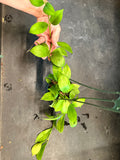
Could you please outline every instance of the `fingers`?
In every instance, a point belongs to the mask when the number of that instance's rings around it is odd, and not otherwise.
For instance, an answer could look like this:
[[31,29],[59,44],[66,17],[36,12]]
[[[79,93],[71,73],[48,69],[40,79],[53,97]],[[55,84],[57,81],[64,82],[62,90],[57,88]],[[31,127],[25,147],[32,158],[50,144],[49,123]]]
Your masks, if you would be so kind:
[[57,43],[59,39],[60,35],[61,29],[60,25],[55,25],[57,26],[54,26],[52,33],[52,39],[51,40],[53,45],[57,47],[58,46]]
[[45,37],[41,37],[43,36],[39,37],[34,43],[36,45],[43,43],[46,41]]

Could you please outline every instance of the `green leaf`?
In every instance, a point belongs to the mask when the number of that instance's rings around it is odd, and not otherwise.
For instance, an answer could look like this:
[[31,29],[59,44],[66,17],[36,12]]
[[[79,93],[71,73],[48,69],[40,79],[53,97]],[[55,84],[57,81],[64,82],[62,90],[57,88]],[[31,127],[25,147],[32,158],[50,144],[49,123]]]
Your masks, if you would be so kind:
[[64,102],[62,106],[61,113],[66,114],[67,114],[69,105],[70,105],[70,102],[68,100],[64,100]]
[[42,158],[45,148],[47,144],[47,142],[45,142],[41,147],[41,148],[37,155],[36,156],[37,160],[42,160]]
[[0,55],[0,58],[3,58],[3,55]]
[[58,10],[54,13],[55,14],[51,16],[50,21],[53,25],[56,25],[60,23],[62,19],[63,15],[63,13],[64,9],[60,10]]
[[55,13],[54,7],[51,5],[53,4],[51,4],[48,2],[47,2],[44,7],[43,9],[44,13],[46,13],[48,15],[54,15]]
[[59,52],[62,56],[68,56],[66,51],[62,48],[57,48],[53,51],[55,51]]
[[51,62],[55,65],[59,67],[63,67],[65,64],[65,60],[63,56],[57,51],[54,50],[52,53],[51,60]]
[[58,85],[60,89],[63,93],[68,93],[70,88],[70,83],[69,79],[65,76],[64,75],[60,75],[58,79]]
[[49,50],[48,45],[45,43],[41,43],[43,44],[39,44],[45,47]]
[[60,118],[61,118],[62,114],[58,114],[55,116],[48,116],[47,114],[48,118],[44,118],[44,120],[47,120],[54,121]]
[[55,97],[51,92],[49,92],[45,93],[42,97],[41,100],[48,101],[52,101],[56,98]]
[[50,134],[52,130],[52,128],[48,128],[50,129],[47,129],[39,133],[35,141],[35,143],[42,142],[46,141]]
[[29,33],[34,34],[40,34],[46,31],[48,27],[48,24],[45,22],[38,22],[34,24],[33,24],[30,29]]
[[37,143],[33,145],[31,150],[32,154],[32,156],[36,155],[36,153],[37,155],[40,150],[42,145],[42,143]]
[[58,91],[59,89],[57,85],[55,85],[53,86],[48,89],[52,94],[52,96],[53,94],[56,99],[58,95]]
[[55,110],[55,112],[60,111],[61,111],[62,108],[64,103],[64,100],[59,100],[55,102],[54,103],[52,106]]
[[79,90],[78,88],[81,86],[76,84],[75,84],[71,84],[73,85],[73,89],[71,91],[69,95],[70,99],[76,98],[74,97],[81,92]]
[[71,72],[70,67],[66,64],[63,68],[63,69],[62,73],[65,75],[70,79],[71,77]]
[[57,42],[58,45],[64,49],[71,53],[73,53],[71,46],[65,42]]
[[68,114],[69,122],[71,127],[75,127],[77,124],[77,113],[73,105],[71,103],[69,106],[67,116]]
[[[81,101],[81,102],[76,102],[74,101],[72,103],[74,105],[74,107],[80,107],[81,108],[84,105],[84,102],[85,102],[85,98],[81,98],[76,100],[76,101]],[[82,103],[83,102],[83,103]]]
[[58,48],[58,49],[62,56],[63,55],[64,56],[68,56],[67,52],[62,48]]
[[68,108],[70,104],[71,103],[67,100],[59,100],[55,102],[52,104],[52,106],[55,110],[55,112],[60,111],[61,111],[62,114],[66,114],[68,110]]
[[40,58],[44,57],[49,56],[49,52],[48,48],[45,48],[47,47],[40,45],[36,45],[38,46],[34,46],[30,51],[31,53],[37,57],[42,57]]
[[59,132],[62,133],[64,129],[64,123],[65,115],[63,115],[58,121],[56,127]]
[[46,81],[49,85],[51,82],[51,80],[47,78],[45,78]]
[[52,70],[53,68],[53,74],[56,81],[58,81],[58,77],[60,76],[62,71],[61,67],[58,67],[54,65],[53,66]]
[[42,0],[30,0],[30,1],[32,4],[33,5],[37,7],[39,7],[43,5],[44,3],[44,1]]
[[51,80],[55,80],[54,77],[54,75],[53,74],[49,74],[46,78],[49,78]]

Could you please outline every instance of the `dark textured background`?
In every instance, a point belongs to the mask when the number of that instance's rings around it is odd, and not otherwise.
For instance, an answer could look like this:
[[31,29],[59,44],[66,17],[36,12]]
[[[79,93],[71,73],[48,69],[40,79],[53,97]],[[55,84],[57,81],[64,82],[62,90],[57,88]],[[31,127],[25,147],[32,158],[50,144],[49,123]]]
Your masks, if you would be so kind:
[[[34,113],[40,114],[40,116],[44,117],[44,112],[48,112],[48,105],[40,101],[40,96],[46,91],[46,84],[44,80],[45,76],[50,72],[51,68],[48,61],[43,61],[26,52],[34,42],[35,37],[28,34],[30,26],[36,21],[34,17],[21,12],[7,6],[2,6],[2,12],[1,47],[1,52],[4,56],[1,66],[1,87],[0,124],[0,144],[4,147],[0,153],[0,160],[32,160],[31,152],[31,148],[37,134],[44,129],[51,126],[51,123],[46,121],[34,120]],[[60,40],[68,43],[72,46],[74,53],[66,58],[66,62],[70,65],[72,72],[72,79],[88,84],[95,87],[112,91],[120,91],[120,70],[119,72],[120,64],[120,4],[119,0],[73,0],[52,0],[51,2],[56,9],[60,9],[64,8],[64,16],[61,24],[62,30]],[[76,128],[65,127],[63,134],[59,134],[55,129],[51,136],[44,155],[43,160],[91,160],[120,160],[120,114],[112,113],[106,111],[102,111],[96,108],[85,105],[82,109],[77,108],[78,115],[80,116],[81,121]],[[112,98],[112,96],[100,94],[81,87],[81,96],[89,96],[101,98]],[[7,23],[4,19],[6,15],[12,15],[12,21]],[[87,131],[82,127],[81,123],[85,123],[87,127]],[[82,114],[89,113],[89,119]]]

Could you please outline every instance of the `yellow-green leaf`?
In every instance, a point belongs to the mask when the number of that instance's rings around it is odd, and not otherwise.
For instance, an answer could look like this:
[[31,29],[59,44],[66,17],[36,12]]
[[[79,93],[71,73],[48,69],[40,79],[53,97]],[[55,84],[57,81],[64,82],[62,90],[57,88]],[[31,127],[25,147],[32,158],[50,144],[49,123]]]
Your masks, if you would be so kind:
[[30,29],[29,33],[34,34],[40,34],[46,31],[48,27],[48,24],[45,22],[38,22],[34,24],[33,24]]
[[31,150],[32,154],[32,156],[37,155],[41,148],[42,143],[37,143],[33,145]]
[[47,129],[39,133],[36,139],[35,143],[42,142],[46,141],[50,134],[52,129],[50,128],[48,129]]
[[[84,105],[85,99],[86,98],[79,98],[81,99],[77,99],[76,101],[80,101],[81,102],[77,102],[73,101],[72,103],[74,106],[75,107],[80,107],[80,108]],[[82,102],[83,102],[83,103],[82,104]]]

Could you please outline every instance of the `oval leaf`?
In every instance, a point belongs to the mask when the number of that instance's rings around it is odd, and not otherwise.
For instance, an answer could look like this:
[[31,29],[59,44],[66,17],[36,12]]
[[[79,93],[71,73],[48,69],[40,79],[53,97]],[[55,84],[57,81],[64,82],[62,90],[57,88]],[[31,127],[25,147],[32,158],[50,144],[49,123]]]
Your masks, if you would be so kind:
[[65,60],[63,56],[58,52],[57,51],[53,51],[52,54],[51,58],[51,62],[55,65],[59,67],[63,67],[65,64]]
[[52,101],[56,98],[55,97],[51,92],[49,92],[45,93],[42,97],[41,100],[48,101]]
[[59,132],[62,133],[64,129],[64,123],[65,115],[63,115],[58,121],[56,127]]
[[32,154],[33,157],[35,155],[38,154],[39,150],[40,151],[42,143],[37,143],[33,145],[31,150]]
[[62,19],[63,15],[63,13],[64,9],[60,10],[57,10],[54,15],[51,16],[50,21],[53,25],[56,25],[60,23]]
[[44,1],[42,0],[30,0],[30,1],[32,4],[33,5],[37,7],[39,7],[43,5],[44,3]]
[[58,66],[53,65],[52,71],[53,69],[53,74],[55,78],[56,82],[58,80],[59,74],[60,76],[62,71],[61,67],[56,67]]
[[[73,101],[72,103],[74,106],[75,107],[80,107],[80,108],[84,105],[85,99],[86,98],[79,98],[81,99],[77,99],[76,101],[80,101],[81,102],[77,102]],[[83,103],[82,104],[82,102],[83,102]]]
[[68,93],[70,89],[70,83],[69,79],[65,76],[64,75],[60,75],[58,79],[58,83],[60,90],[64,93]]
[[58,45],[64,49],[71,53],[73,53],[71,46],[65,42],[57,42]]
[[47,47],[40,45],[36,45],[38,46],[34,46],[30,51],[31,53],[37,57],[41,57],[40,58],[44,57],[49,56],[49,51]]
[[38,22],[34,24],[33,24],[30,29],[29,33],[34,34],[40,34],[46,31],[48,27],[48,24],[45,22]]
[[71,127],[75,127],[77,124],[77,113],[73,105],[71,103],[69,106],[67,116],[68,114],[69,122]]
[[47,2],[44,7],[43,9],[44,13],[46,13],[48,15],[54,15],[55,13],[54,7],[48,2]]
[[70,67],[66,64],[63,68],[63,69],[62,73],[65,75],[70,79],[71,77],[71,72]]
[[41,147],[40,151],[39,152],[36,156],[37,160],[42,160],[42,158],[45,148],[47,144],[47,142],[45,142]]
[[36,139],[35,143],[42,142],[46,141],[50,134],[52,130],[52,128],[48,128],[50,129],[47,129],[39,133]]

